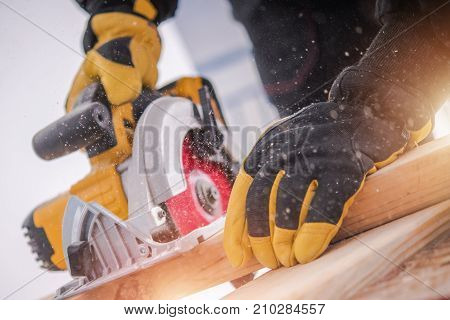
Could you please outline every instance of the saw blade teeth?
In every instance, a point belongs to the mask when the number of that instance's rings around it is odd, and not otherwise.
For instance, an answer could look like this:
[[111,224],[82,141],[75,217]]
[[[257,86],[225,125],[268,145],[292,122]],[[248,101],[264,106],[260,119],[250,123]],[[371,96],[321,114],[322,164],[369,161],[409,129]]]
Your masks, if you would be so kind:
[[34,260],[38,262],[39,266],[44,269],[51,270],[58,270],[58,268],[46,259],[46,255],[45,251],[48,249],[49,245],[43,241],[40,241],[42,236],[43,235],[39,236],[38,229],[33,227],[35,226],[23,225],[21,229],[24,229],[24,236],[26,240],[27,245],[29,245]]

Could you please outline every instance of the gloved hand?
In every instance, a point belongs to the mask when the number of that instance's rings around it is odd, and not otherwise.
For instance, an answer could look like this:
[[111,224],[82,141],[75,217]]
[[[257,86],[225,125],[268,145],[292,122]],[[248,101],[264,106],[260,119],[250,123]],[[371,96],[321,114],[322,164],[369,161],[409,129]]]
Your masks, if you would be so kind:
[[[363,186],[366,175],[391,162],[403,151],[411,136],[411,131],[418,132],[417,127],[409,129],[407,124],[381,118],[374,110],[358,105],[349,105],[332,102],[327,102],[312,105],[300,112],[279,122],[264,133],[245,160],[234,185],[227,213],[224,238],[224,245],[228,258],[234,266],[242,266],[254,254],[258,261],[265,266],[274,269],[282,265],[288,267],[299,263],[306,263],[315,259],[324,251],[338,231],[349,208],[357,194]],[[425,130],[429,132],[429,119],[416,119]]]
[[67,100],[66,109],[70,111],[81,90],[94,81],[101,81],[111,104],[118,105],[134,100],[139,94],[143,86],[154,87],[157,79],[157,64],[161,49],[160,40],[155,25],[145,18],[131,13],[119,12],[107,12],[94,15],[89,22],[87,33],[96,40],[92,48],[88,51],[85,59],[74,81]]

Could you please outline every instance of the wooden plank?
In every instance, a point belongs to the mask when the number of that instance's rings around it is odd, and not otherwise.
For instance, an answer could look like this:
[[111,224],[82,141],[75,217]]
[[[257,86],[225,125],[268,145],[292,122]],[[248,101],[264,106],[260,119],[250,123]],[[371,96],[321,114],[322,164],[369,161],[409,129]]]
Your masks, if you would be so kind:
[[428,207],[450,198],[449,186],[450,170],[450,135],[428,143],[412,150],[387,167],[368,177],[367,182],[361,192],[357,197],[342,225],[341,230],[333,241],[336,241],[357,234],[406,215]]
[[[351,298],[354,299],[442,299],[442,294],[450,298],[450,232],[447,232],[429,244],[417,253],[400,265],[400,268],[394,268],[388,275],[364,288]],[[415,279],[417,278],[424,282],[426,286]],[[429,290],[429,287],[435,288],[437,291]]]
[[[377,226],[422,209],[450,198],[450,136],[428,143],[411,151],[392,164],[369,177],[355,204],[351,207],[343,226],[347,233],[340,232],[337,236],[341,239],[350,234],[354,234]],[[116,280],[110,283],[81,294],[75,299],[176,299],[240,277],[261,268],[257,261],[252,260],[243,268],[238,269],[232,268],[226,259],[222,246],[222,232],[204,242],[189,252],[171,259],[149,268]]]
[[[337,245],[320,258],[310,263],[289,268],[278,269],[270,272],[236,290],[225,298],[232,299],[346,299],[354,297],[366,286],[400,267],[403,262],[442,234],[450,232],[450,199],[434,206],[371,230],[341,244]],[[430,294],[442,298],[448,298],[444,292],[439,292],[437,287],[433,288],[424,282],[419,275],[409,274],[413,277],[416,286],[420,286],[424,290],[429,290]]]

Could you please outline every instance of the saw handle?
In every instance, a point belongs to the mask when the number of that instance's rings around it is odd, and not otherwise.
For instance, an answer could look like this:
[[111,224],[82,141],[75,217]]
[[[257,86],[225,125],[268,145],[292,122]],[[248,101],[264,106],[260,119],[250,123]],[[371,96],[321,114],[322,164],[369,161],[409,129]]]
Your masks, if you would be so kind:
[[34,150],[39,157],[46,160],[54,159],[86,147],[94,145],[106,136],[110,135],[112,130],[111,117],[108,107],[98,102],[86,102],[52,123],[35,134],[32,142]]

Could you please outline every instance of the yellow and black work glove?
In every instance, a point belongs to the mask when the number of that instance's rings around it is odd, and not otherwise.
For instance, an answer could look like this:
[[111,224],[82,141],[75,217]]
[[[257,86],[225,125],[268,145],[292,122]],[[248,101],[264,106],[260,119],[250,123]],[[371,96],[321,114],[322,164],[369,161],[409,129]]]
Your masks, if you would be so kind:
[[66,107],[68,111],[72,108],[81,90],[94,81],[101,81],[111,105],[119,105],[134,100],[139,94],[143,86],[155,87],[157,79],[157,64],[161,51],[160,39],[156,27],[149,18],[156,16],[156,11],[149,1],[145,0],[139,1],[135,0],[135,4],[141,4],[135,9],[140,9],[139,14],[134,12],[103,12],[93,15],[89,22],[85,38],[88,37],[92,47],[87,47],[86,57],[74,81],[68,97]]
[[408,18],[386,22],[366,54],[357,65],[344,70],[333,84],[328,102],[313,104],[292,116],[282,119],[263,134],[243,163],[234,185],[228,207],[224,235],[224,249],[233,266],[241,266],[254,255],[261,264],[272,269],[282,266],[291,266],[312,261],[322,254],[338,231],[356,195],[362,188],[367,175],[394,161],[410,142],[412,146],[426,137],[432,129],[433,112],[448,98],[450,80],[448,51],[430,35],[430,25],[425,19],[423,24],[414,23],[419,17],[413,15]]
[[253,255],[266,267],[293,266],[298,262],[306,263],[318,257],[327,247],[339,229],[346,214],[355,197],[363,186],[366,175],[391,162],[403,151],[411,136],[406,127],[395,122],[381,118],[358,105],[353,106],[331,102],[325,102],[311,105],[293,116],[284,119],[264,133],[244,162],[235,182],[228,207],[226,220],[224,245],[228,257],[234,266],[240,266]]

